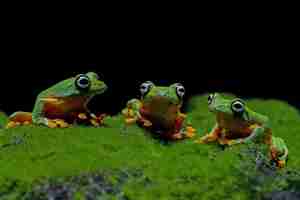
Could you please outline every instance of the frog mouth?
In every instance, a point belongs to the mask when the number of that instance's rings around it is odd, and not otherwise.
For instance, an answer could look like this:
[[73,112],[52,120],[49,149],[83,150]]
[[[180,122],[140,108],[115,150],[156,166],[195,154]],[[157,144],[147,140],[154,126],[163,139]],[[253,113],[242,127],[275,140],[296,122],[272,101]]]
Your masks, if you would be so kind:
[[101,94],[105,92],[108,88],[107,86],[106,86],[102,88],[97,90],[95,93],[96,94]]

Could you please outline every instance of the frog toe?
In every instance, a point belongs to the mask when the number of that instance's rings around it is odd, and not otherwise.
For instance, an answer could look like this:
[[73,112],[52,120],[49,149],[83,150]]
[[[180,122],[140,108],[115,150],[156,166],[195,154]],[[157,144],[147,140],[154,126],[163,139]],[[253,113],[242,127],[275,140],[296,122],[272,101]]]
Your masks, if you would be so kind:
[[88,119],[87,115],[84,113],[80,113],[79,115],[78,113],[78,118],[82,120],[84,120]]
[[134,123],[137,121],[133,118],[126,118],[125,121],[125,123],[129,125]]
[[91,119],[90,122],[93,126],[98,127],[100,126],[100,122],[99,124],[98,120],[94,119]]
[[185,137],[187,138],[191,138],[195,136],[196,130],[197,129],[192,128],[194,127],[188,126],[186,129]]
[[46,126],[50,128],[57,128],[58,127],[57,123],[53,120],[47,120],[47,122]]
[[176,134],[172,134],[171,137],[172,140],[179,140],[184,138],[182,134],[180,133],[174,133]]
[[33,124],[29,121],[25,121],[21,124],[24,125],[28,125]]
[[9,128],[13,128],[17,126],[16,122],[12,121],[9,121],[6,126],[7,130]]
[[57,125],[57,127],[64,128],[70,127],[69,126],[69,124],[63,120],[59,119],[57,120],[55,120],[55,121]]
[[143,124],[145,127],[151,127],[152,125],[152,124],[149,120],[145,120]]
[[279,160],[277,164],[278,167],[280,168],[284,168],[286,164],[285,160]]

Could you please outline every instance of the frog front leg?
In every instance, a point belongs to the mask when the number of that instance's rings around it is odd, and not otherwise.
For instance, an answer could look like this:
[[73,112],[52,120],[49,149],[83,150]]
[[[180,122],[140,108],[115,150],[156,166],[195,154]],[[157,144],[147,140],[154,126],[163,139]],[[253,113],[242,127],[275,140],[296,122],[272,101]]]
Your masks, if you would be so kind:
[[222,133],[222,128],[217,125],[219,124],[216,124],[210,133],[204,136],[197,140],[196,139],[196,143],[204,144],[207,143],[216,141]]
[[182,119],[183,121],[184,119],[183,124],[183,130],[181,130],[182,133],[185,138],[191,138],[195,136],[196,130],[192,125],[192,121],[191,117],[187,115],[180,112],[179,113],[178,117]]
[[122,110],[122,115],[123,115],[125,119],[125,123],[128,125],[135,123],[138,121],[142,122],[144,126],[148,127],[152,125],[150,121],[147,120],[141,116],[140,111],[142,108],[142,104],[140,100],[136,99],[131,99],[133,100],[128,101],[126,105],[126,108]]
[[270,144],[270,140],[272,136],[271,129],[267,127],[270,127],[268,126],[264,126],[256,124],[253,124],[248,128],[252,130],[249,136],[244,138],[237,139],[229,141],[228,145],[231,145],[245,143],[249,143],[255,141],[261,143]]
[[54,97],[46,98],[40,98],[38,97],[33,110],[32,115],[32,120],[34,124],[40,125],[44,125],[50,128],[54,128],[58,127],[65,128],[69,126],[69,124],[62,119],[50,119],[45,116],[44,109],[45,104],[52,104],[52,103],[57,105],[60,104],[60,100]]

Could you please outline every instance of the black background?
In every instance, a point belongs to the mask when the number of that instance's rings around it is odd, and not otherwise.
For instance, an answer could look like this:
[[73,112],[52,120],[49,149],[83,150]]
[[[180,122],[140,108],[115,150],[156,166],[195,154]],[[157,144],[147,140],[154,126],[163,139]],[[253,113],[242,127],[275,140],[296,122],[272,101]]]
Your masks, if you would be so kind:
[[[291,72],[274,73],[275,69],[270,71],[262,66],[256,67],[252,67],[251,63],[244,62],[237,64],[228,64],[237,62],[235,58],[230,58],[217,62],[212,60],[210,64],[210,59],[220,59],[220,56],[209,58],[202,60],[196,56],[195,60],[186,61],[185,57],[181,58],[170,56],[168,59],[158,58],[154,55],[150,58],[142,58],[136,59],[135,56],[127,57],[116,63],[112,62],[85,64],[45,63],[47,62],[33,63],[28,62],[11,64],[9,72],[4,73],[5,78],[1,79],[2,90],[1,101],[1,109],[9,113],[18,110],[23,110],[30,111],[34,105],[35,98],[38,93],[59,81],[79,73],[85,73],[89,71],[97,72],[107,84],[109,88],[105,94],[98,96],[91,102],[90,106],[97,111],[106,112],[113,114],[118,112],[130,98],[139,97],[139,85],[146,80],[150,80],[159,85],[168,85],[176,82],[180,82],[186,87],[186,99],[193,95],[216,91],[223,92],[231,92],[243,97],[276,98],[286,100],[295,106],[299,106],[298,81],[297,76]],[[22,66],[22,68],[15,66]]]
[[187,98],[192,95],[216,91],[231,92],[243,97],[276,98],[286,100],[293,105],[300,107],[299,72],[299,44],[297,26],[278,18],[252,19],[239,19],[239,16],[234,16],[234,20],[222,17],[214,19],[207,15],[195,20],[173,18],[138,20],[139,16],[133,16],[133,20],[118,18],[111,23],[101,19],[98,24],[88,24],[80,26],[69,21],[62,26],[53,28],[48,24],[36,24],[32,27],[24,20],[17,24],[13,23],[3,30],[2,43],[1,47],[2,53],[0,64],[1,68],[1,75],[0,82],[1,88],[0,109],[10,113],[17,110],[30,111],[39,92],[60,81],[76,74],[94,71],[100,74],[109,87],[108,91],[103,95],[97,97],[90,103],[94,110],[115,114],[123,107],[128,99],[139,96],[138,86],[144,81],[150,80],[157,84],[166,85],[176,82],[181,82],[185,86]]

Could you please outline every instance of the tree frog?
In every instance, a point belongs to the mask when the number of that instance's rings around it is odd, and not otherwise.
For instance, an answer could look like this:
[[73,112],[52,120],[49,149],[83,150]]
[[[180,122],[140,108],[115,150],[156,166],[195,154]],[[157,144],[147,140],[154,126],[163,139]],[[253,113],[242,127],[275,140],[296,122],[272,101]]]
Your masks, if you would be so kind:
[[181,139],[188,137],[193,137],[195,133],[195,129],[191,125],[190,121],[185,114],[181,113],[180,108],[181,110],[184,95],[185,93],[185,89],[183,85],[179,83],[176,83],[166,87],[164,86],[156,86],[152,81],[147,81],[140,85],[141,99],[133,99],[128,102],[126,108],[122,110],[122,113],[125,118],[127,124],[131,124],[136,122],[146,128],[150,128],[159,132],[162,133],[161,136],[170,139],[174,140]]
[[286,144],[282,138],[276,137],[273,136],[272,139],[270,147],[270,153],[271,161],[275,162],[276,166],[280,168],[283,168],[286,164],[286,163],[288,156],[288,149],[286,145]]
[[[31,123],[39,125],[43,125],[47,126],[51,128],[60,127],[68,127],[70,122],[74,122],[77,118],[83,120],[89,117],[85,114],[89,112],[87,106],[88,102],[97,94],[102,94],[107,88],[106,84],[100,80],[98,75],[93,72],[89,72],[85,74],[80,74],[74,77],[69,78],[60,82],[49,88],[41,92],[37,97],[32,113],[26,112],[16,112],[12,114],[9,118],[9,123],[7,124],[7,128],[13,127],[20,124],[29,124]],[[97,120],[97,117],[95,115],[91,115],[92,120]]]
[[223,145],[230,145],[253,141],[260,142],[267,144],[271,143],[272,134],[270,126],[270,122],[267,116],[261,114],[253,111],[248,107],[246,105],[244,101],[240,99],[235,99],[231,100],[223,98],[220,94],[215,93],[208,96],[208,109],[216,115],[216,123],[212,131],[196,142],[201,143],[206,143],[218,140],[216,141]]

